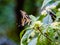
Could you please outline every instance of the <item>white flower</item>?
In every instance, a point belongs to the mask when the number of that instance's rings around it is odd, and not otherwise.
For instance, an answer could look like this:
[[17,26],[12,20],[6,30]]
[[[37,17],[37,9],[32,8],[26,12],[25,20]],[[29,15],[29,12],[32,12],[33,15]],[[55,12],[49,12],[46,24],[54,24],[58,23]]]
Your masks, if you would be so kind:
[[27,42],[29,43],[31,39],[28,39]]
[[56,31],[54,34],[54,38],[59,35],[58,34]]
[[58,8],[58,11],[60,11],[60,8]]
[[33,32],[35,31],[31,32],[30,36],[31,34],[31,37],[33,37],[35,36],[35,32]]
[[34,21],[34,26],[38,26],[38,27],[42,26],[42,25],[41,21],[36,21],[35,23]]
[[55,9],[56,7],[57,6],[53,4],[53,5],[46,6],[45,10],[46,8],[46,10]]
[[31,25],[30,26],[31,28],[38,27],[42,26],[43,22],[42,24],[41,21],[37,21],[35,22]]
[[50,10],[50,6],[48,6],[44,9],[49,10]]
[[51,25],[52,28],[56,29],[60,28],[58,26],[60,23],[60,22],[53,22]]
[[52,9],[55,9],[56,7],[56,5],[50,5],[51,10]]
[[60,22],[55,22],[50,25],[52,26],[56,26],[60,24]]
[[47,14],[46,10],[43,10],[41,13],[41,15],[46,15]]
[[59,45],[59,42],[54,42],[57,44],[55,45]]

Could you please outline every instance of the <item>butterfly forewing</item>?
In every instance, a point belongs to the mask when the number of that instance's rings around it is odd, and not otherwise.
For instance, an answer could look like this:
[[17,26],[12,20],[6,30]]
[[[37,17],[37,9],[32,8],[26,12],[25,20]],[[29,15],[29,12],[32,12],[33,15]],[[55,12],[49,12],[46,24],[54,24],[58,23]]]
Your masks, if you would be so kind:
[[25,11],[20,10],[22,17],[21,21],[21,25],[24,26],[26,24],[28,24],[29,25],[31,21],[30,18]]

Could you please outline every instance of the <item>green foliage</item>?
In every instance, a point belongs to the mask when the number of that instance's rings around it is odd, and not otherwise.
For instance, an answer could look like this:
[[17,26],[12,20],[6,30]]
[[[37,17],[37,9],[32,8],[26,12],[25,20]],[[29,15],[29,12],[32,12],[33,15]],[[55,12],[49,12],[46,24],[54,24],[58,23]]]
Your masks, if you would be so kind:
[[[57,8],[52,9],[54,7],[52,6],[51,8],[50,7],[48,7],[48,9],[45,9],[45,8],[41,11],[40,14],[38,17],[35,17],[36,16],[30,15],[31,21],[32,23],[27,28],[25,28],[25,30],[26,32],[24,33],[24,35],[23,35],[24,30],[20,33],[20,36],[23,37],[21,38],[21,45],[60,45],[60,20],[59,19],[60,18],[60,10],[57,9]],[[43,1],[44,2],[42,6],[42,9],[45,6],[46,7],[49,6],[50,4],[53,4],[49,2],[53,2],[54,3],[56,2],[57,4],[56,7],[60,2],[59,3],[57,3],[58,1],[57,0],[54,0],[52,1],[52,0],[49,0],[47,1],[45,0]],[[52,16],[56,16],[55,20],[53,21]],[[54,9],[58,10],[54,13],[55,10]],[[47,12],[47,14],[45,14],[45,12]],[[42,11],[44,12],[41,14]],[[51,12],[50,14],[49,11]],[[54,11],[51,10],[54,10]],[[51,15],[53,15],[51,16]],[[57,1],[57,2],[56,2]],[[47,2],[47,3],[46,2]],[[48,4],[49,4],[49,5]],[[47,6],[46,5],[47,5]],[[55,5],[54,5],[55,6]],[[44,11],[43,10],[44,10]],[[44,13],[44,14],[43,14]],[[53,14],[52,13],[53,13]],[[45,14],[45,15],[44,15]],[[58,20],[59,20],[59,21]],[[23,35],[23,36],[22,35]]]
[[60,12],[57,12],[56,15],[58,17],[60,17]]

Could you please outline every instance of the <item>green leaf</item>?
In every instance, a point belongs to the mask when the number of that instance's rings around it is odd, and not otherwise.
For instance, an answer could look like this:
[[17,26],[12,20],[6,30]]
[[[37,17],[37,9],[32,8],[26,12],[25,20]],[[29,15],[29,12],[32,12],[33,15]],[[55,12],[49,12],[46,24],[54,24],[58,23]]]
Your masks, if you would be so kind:
[[52,22],[51,16],[49,15],[48,15],[43,19],[43,23],[46,24],[51,24]]
[[49,41],[48,40],[45,36],[41,34],[41,35],[38,36],[37,45],[48,45]]
[[40,43],[40,36],[42,35],[39,35],[37,41],[37,45],[41,44]]
[[36,45],[37,41],[37,38],[33,38],[31,41],[31,43],[30,41],[28,45]]
[[31,15],[28,16],[31,18],[31,21],[35,22],[37,19],[35,16]]
[[20,33],[20,39],[21,39],[23,35],[26,30],[22,30]]
[[37,19],[41,21],[43,20],[43,19],[46,15],[39,15],[41,16]]
[[28,38],[30,33],[33,31],[31,30],[27,30],[25,34],[23,36],[21,40],[21,45],[27,45],[28,44],[27,41]]
[[60,17],[60,12],[57,12],[56,15],[58,17]]
[[47,5],[50,1],[53,1],[51,0],[46,1],[48,0],[44,0],[43,4],[41,8],[42,10],[43,8],[43,7]]
[[28,27],[26,28],[20,32],[20,40],[22,38],[24,34],[27,30],[31,29],[31,27]]

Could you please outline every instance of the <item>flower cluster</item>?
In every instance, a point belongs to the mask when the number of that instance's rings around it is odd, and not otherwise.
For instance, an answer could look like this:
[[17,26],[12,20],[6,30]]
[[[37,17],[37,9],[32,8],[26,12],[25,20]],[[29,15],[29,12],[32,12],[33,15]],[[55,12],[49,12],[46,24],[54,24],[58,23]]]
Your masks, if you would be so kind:
[[31,26],[32,28],[37,29],[37,28],[42,26],[43,23],[41,21],[38,21],[34,22]]
[[60,29],[59,26],[60,26],[60,22],[53,22],[51,25],[52,28],[56,29]]

